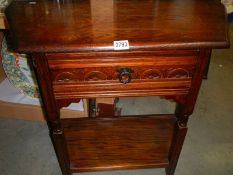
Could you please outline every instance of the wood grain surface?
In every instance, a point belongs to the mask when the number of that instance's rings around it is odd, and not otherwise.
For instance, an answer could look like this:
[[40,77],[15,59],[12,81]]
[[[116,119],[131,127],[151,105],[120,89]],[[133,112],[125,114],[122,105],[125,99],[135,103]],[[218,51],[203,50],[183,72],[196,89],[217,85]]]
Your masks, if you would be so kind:
[[166,116],[160,115],[161,116],[121,117],[114,118],[76,119],[69,120],[63,119],[62,121],[64,132],[66,138],[70,161],[70,168],[71,172],[94,171],[102,170],[125,169],[152,167],[168,167],[168,156],[176,120],[174,115]]
[[[153,167],[165,167],[167,175],[173,175],[178,161],[187,130],[187,124],[189,117],[193,112],[205,69],[208,63],[211,49],[229,46],[225,9],[219,0],[97,0],[76,0],[72,1],[42,0],[33,1],[15,0],[6,8],[6,17],[9,25],[11,37],[11,49],[19,52],[26,53],[33,59],[48,121],[54,145],[63,175],[69,175],[74,172]],[[94,105],[96,97],[147,96],[152,95],[160,96],[177,101],[177,107],[174,114],[146,116],[108,117],[96,117],[95,112],[91,111],[88,119],[60,119],[59,108],[82,98],[90,98]],[[129,40],[129,50],[115,51],[112,42],[117,40]]]
[[90,0],[60,1],[50,0],[39,0],[34,3],[27,1],[16,0],[11,3],[6,10],[6,15],[13,38],[13,48],[20,52],[66,52],[106,50],[113,50],[113,41],[118,40],[129,40],[130,50],[174,49],[201,48],[206,47],[213,48],[224,47],[228,45],[226,18],[224,6],[217,0],[142,0],[98,0],[100,1]]

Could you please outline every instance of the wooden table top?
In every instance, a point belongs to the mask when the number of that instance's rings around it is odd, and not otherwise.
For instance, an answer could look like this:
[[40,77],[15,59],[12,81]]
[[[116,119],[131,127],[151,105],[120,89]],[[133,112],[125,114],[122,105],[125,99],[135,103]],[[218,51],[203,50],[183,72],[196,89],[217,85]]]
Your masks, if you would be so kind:
[[19,52],[67,52],[108,50],[109,51],[113,50],[113,41],[118,40],[129,40],[130,50],[138,50],[181,49],[204,48],[214,48],[225,47],[229,45],[227,33],[227,24],[224,6],[217,0],[142,0],[69,0],[65,1],[45,0],[26,1],[16,0],[6,9],[6,15],[13,38],[13,48]]

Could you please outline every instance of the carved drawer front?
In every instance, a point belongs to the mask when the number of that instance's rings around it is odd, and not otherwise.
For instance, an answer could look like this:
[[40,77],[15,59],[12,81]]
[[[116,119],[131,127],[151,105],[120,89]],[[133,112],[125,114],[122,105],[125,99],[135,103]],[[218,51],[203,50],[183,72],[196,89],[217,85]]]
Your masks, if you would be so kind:
[[80,54],[49,54],[47,55],[49,67],[51,72],[51,77],[53,84],[55,95],[57,98],[74,97],[80,98],[91,97],[109,96],[146,95],[162,95],[183,94],[187,94],[189,90],[195,72],[198,59],[197,52],[191,51],[190,52],[186,51],[174,55],[167,53],[139,53],[135,55],[132,55],[125,53],[118,54],[117,56],[112,53]]

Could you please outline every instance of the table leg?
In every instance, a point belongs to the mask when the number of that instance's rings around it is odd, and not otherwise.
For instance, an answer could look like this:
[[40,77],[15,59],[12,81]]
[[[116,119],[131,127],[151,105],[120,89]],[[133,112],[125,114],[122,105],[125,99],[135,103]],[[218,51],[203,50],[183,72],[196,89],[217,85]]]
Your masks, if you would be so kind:
[[66,151],[64,150],[67,150],[65,142],[65,140],[63,132],[59,133],[57,132],[53,132],[51,135],[53,143],[56,153],[56,154],[58,158],[59,164],[61,168],[62,174],[65,175],[71,175],[71,173],[69,173],[69,162]]
[[183,144],[187,131],[187,124],[189,116],[193,113],[194,108],[198,94],[201,84],[204,73],[206,73],[206,68],[208,65],[209,60],[211,52],[211,50],[200,50],[200,55],[198,59],[199,63],[198,65],[200,65],[197,69],[195,73],[192,81],[192,85],[189,93],[184,101],[184,102],[178,104],[176,110],[177,122],[170,151],[169,154],[169,165],[166,169],[166,174],[169,175],[174,175],[174,173],[178,160]]
[[60,111],[56,102],[53,92],[52,87],[47,61],[45,55],[41,54],[35,54],[31,56],[33,57],[33,63],[36,73],[38,77],[38,83],[40,87],[42,99],[43,99],[43,104],[44,106],[46,119],[48,123],[53,143],[57,156],[62,172],[63,175],[70,175],[69,170],[69,164],[68,153],[65,140],[63,129],[61,125],[60,116]]
[[89,117],[91,118],[95,118],[96,116],[96,110],[97,112],[96,105],[96,99],[94,98],[92,98],[88,100],[89,104]]
[[208,75],[210,62],[211,57],[211,53],[210,51],[209,56],[208,63],[207,63],[204,74],[203,79],[208,79]]
[[169,165],[166,169],[166,175],[174,175],[174,174],[179,157],[180,154],[182,149],[183,144],[187,131],[187,127],[185,126],[181,126],[179,122],[177,122],[176,125],[174,134],[173,138],[173,142],[171,147],[169,159]]

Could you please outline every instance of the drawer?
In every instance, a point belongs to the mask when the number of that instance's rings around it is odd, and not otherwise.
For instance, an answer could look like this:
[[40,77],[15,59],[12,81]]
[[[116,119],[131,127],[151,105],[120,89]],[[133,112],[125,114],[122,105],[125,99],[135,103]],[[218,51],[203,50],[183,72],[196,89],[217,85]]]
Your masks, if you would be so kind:
[[168,52],[150,53],[139,53],[132,55],[125,53],[115,54],[115,53],[75,54],[48,54],[47,57],[55,94],[56,98],[68,98],[72,97],[83,98],[94,97],[127,96],[156,95],[187,94],[191,85],[191,82],[195,72],[198,59],[197,52],[189,51],[173,54]]

